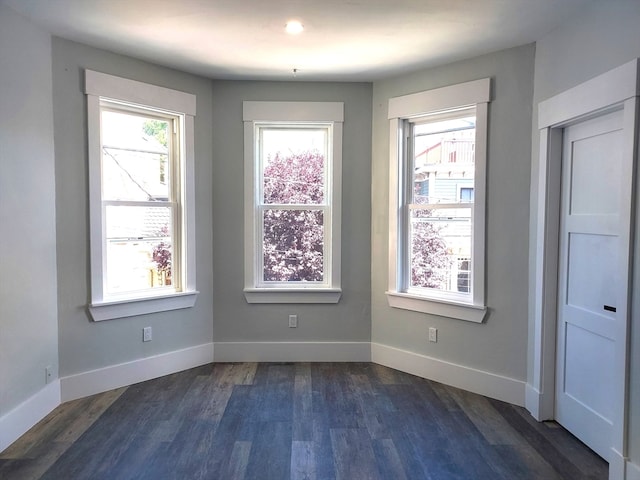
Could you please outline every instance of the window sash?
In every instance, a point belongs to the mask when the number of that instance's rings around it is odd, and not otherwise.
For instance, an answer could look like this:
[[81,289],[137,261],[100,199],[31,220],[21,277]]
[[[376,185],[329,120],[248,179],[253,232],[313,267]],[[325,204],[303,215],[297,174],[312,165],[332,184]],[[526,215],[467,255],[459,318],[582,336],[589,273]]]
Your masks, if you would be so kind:
[[[256,279],[256,286],[259,288],[282,288],[302,286],[306,286],[329,287],[331,276],[331,207],[327,205],[277,205],[268,204],[257,206],[256,213],[256,230],[257,234],[256,251],[256,258],[258,265]],[[305,280],[275,281],[264,280],[265,274],[264,256],[265,252],[264,231],[264,212],[268,210],[293,211],[315,211],[322,212],[323,216],[322,227],[323,231],[322,240],[323,245],[322,256],[322,281]]]
[[[400,248],[398,255],[400,259],[400,275],[398,288],[403,292],[438,299],[453,300],[472,304],[474,284],[472,275],[468,278],[469,292],[458,292],[443,288],[417,286],[413,284],[412,279],[414,268],[412,261],[413,242],[412,214],[417,211],[453,209],[470,211],[470,227],[471,231],[470,242],[470,270],[474,270],[474,205],[474,201],[443,203],[428,203],[424,204],[412,203],[415,198],[415,125],[428,125],[473,116],[477,119],[476,106],[462,108],[406,120],[401,123],[404,134],[400,137],[405,139],[405,146],[401,160],[401,173],[403,180],[403,187],[401,191],[401,208],[404,212],[399,230]],[[427,134],[434,135],[450,132],[449,128],[441,129],[435,128]],[[475,165],[474,164],[474,187],[476,182]],[[446,283],[452,283],[452,279],[448,278]],[[456,187],[456,198],[460,197]],[[475,127],[464,128],[468,130]]]
[[264,172],[265,168],[264,135],[266,131],[311,131],[315,130],[324,132],[325,139],[323,147],[324,160],[322,176],[322,185],[323,197],[321,202],[309,203],[304,204],[292,202],[285,204],[290,206],[299,205],[331,205],[331,179],[333,124],[325,122],[260,122],[255,124],[255,133],[256,142],[255,153],[257,157],[256,162],[256,183],[257,187],[256,202],[257,205],[275,205],[265,202],[265,181]]
[[[185,281],[182,243],[181,200],[182,173],[180,166],[180,159],[184,154],[181,147],[181,133],[184,127],[184,117],[148,107],[143,107],[128,103],[99,98],[99,116],[104,112],[122,113],[150,120],[160,120],[168,123],[167,140],[167,152],[131,148],[129,145],[107,145],[103,143],[104,127],[100,121],[100,147],[101,155],[105,155],[104,148],[115,149],[126,152],[139,152],[157,154],[162,153],[166,155],[165,173],[168,173],[167,192],[168,200],[116,200],[104,198],[105,185],[101,187],[102,221],[102,285],[102,300],[106,301],[162,295],[182,292]],[[148,287],[137,287],[115,291],[110,288],[113,279],[110,265],[113,249],[109,247],[116,240],[127,243],[134,240],[125,238],[116,239],[108,236],[107,227],[107,207],[130,207],[169,208],[169,230],[168,237],[171,247],[171,285],[153,286],[154,280],[150,278]],[[100,183],[105,182],[104,162],[101,162],[100,175]],[[143,236],[136,239],[142,243],[149,242],[152,237]]]
[[[254,215],[256,237],[255,246],[255,256],[256,264],[255,287],[260,288],[286,288],[311,287],[326,288],[330,287],[332,275],[331,269],[332,263],[332,196],[332,154],[333,124],[325,122],[257,122],[255,126],[255,185],[257,186],[255,194]],[[322,176],[323,188],[322,202],[314,203],[265,203],[265,195],[263,135],[266,130],[301,130],[325,130],[324,159]],[[283,281],[271,281],[265,280],[265,273],[264,256],[265,252],[264,231],[264,214],[266,210],[299,211],[323,211],[323,222],[322,281],[297,280]]]
[[[414,266],[412,260],[414,232],[413,214],[417,212],[439,210],[467,210],[469,214],[465,216],[446,217],[435,215],[425,217],[425,223],[441,223],[447,225],[460,222],[463,229],[469,228],[470,232],[469,239],[469,252],[460,258],[452,253],[447,255],[447,261],[452,265],[454,259],[466,259],[470,260],[468,271],[473,272],[474,219],[472,203],[465,204],[413,204],[408,206],[408,212],[404,219],[406,226],[404,230],[404,250],[406,254],[404,265],[403,290],[408,293],[466,302],[471,302],[473,295],[472,272],[468,278],[469,292],[464,292],[450,289],[413,285],[412,278]],[[446,282],[453,285],[454,280],[451,275]],[[443,239],[448,249],[453,246]]]

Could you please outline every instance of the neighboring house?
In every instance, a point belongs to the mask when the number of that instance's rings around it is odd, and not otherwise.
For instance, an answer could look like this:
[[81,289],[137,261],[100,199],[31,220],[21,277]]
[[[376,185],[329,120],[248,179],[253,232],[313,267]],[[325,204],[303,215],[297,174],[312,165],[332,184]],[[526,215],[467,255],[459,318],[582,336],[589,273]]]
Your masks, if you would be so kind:
[[[414,158],[414,189],[418,203],[438,204],[443,203],[467,203],[473,200],[474,194],[475,128],[422,137],[420,144],[416,140],[416,154]],[[446,289],[450,291],[469,292],[469,284],[471,249],[471,228],[468,215],[468,209],[448,209],[440,211],[446,213],[446,217],[438,216],[437,209],[434,213],[433,221],[441,223],[440,234],[447,245],[450,262],[446,275],[447,281]]]

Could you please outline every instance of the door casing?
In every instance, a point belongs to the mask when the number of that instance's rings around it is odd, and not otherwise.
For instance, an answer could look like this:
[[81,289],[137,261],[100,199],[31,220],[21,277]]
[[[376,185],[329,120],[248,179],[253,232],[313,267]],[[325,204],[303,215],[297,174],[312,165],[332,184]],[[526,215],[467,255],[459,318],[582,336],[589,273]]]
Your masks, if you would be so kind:
[[[623,157],[633,162],[632,191],[624,215],[629,217],[629,229],[624,233],[628,238],[629,256],[633,244],[635,193],[638,146],[638,119],[640,87],[640,60],[636,59],[540,103],[538,107],[538,125],[540,136],[539,168],[537,177],[532,179],[532,187],[538,192],[538,201],[532,210],[535,220],[535,227],[530,244],[530,253],[533,260],[529,293],[532,304],[533,343],[531,365],[532,375],[527,384],[525,406],[537,420],[554,419],[558,287],[559,237],[563,128],[617,109],[623,109],[624,140]],[[614,419],[609,474],[609,479],[624,479],[627,460],[627,437],[628,415],[630,307],[632,302],[629,297],[627,311],[621,315],[616,337],[622,340],[616,348],[614,389],[612,397],[617,414]],[[631,281],[632,270],[630,265],[627,281]]]

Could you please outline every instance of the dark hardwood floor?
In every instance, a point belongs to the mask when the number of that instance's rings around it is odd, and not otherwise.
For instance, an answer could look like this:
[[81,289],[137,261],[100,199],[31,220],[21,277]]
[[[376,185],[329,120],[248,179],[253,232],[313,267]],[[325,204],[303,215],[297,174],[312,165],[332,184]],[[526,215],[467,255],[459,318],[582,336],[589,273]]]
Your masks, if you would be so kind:
[[178,479],[248,479],[267,480],[294,479],[491,480],[495,479],[586,480],[607,479],[608,465],[556,423],[536,423],[524,409],[369,363],[319,363],[265,364],[243,363],[239,364],[213,364],[63,404],[0,455],[0,478],[4,480],[25,479],[61,480]]

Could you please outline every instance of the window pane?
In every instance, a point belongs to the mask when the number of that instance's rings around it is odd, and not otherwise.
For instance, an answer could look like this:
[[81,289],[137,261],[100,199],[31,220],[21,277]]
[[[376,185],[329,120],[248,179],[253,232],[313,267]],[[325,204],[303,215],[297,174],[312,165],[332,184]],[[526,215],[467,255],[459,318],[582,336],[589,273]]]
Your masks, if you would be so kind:
[[323,267],[324,257],[324,238],[323,212],[319,210],[284,210],[271,209],[263,211],[263,282],[322,282],[324,277]]
[[413,131],[414,151],[412,182],[414,187],[412,192],[413,198],[408,201],[416,204],[437,203],[457,203],[462,200],[458,197],[458,189],[474,187],[475,159],[475,116],[466,116],[461,118],[449,119],[426,123],[416,124]]
[[471,253],[471,208],[448,208],[447,209],[417,210],[412,210],[410,220],[410,255],[411,273],[409,281],[412,288],[429,288],[443,291],[460,292],[468,293],[470,291],[469,276]]
[[103,198],[107,200],[118,200],[149,201],[169,199],[170,173],[168,162],[168,143],[169,122],[141,115],[103,110],[101,121]]
[[167,286],[172,284],[172,265],[173,253],[171,229],[171,207],[106,206],[106,283],[108,293],[119,293]]
[[325,164],[327,156],[327,149],[328,129],[296,128],[261,128],[260,133],[260,148],[262,175],[263,201],[267,204],[323,204],[325,196]]

